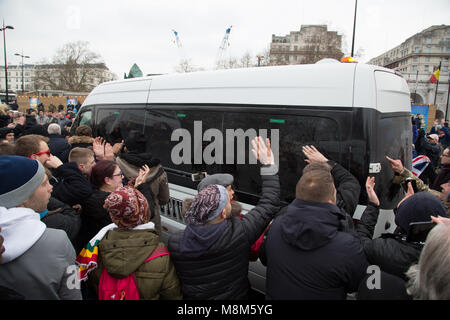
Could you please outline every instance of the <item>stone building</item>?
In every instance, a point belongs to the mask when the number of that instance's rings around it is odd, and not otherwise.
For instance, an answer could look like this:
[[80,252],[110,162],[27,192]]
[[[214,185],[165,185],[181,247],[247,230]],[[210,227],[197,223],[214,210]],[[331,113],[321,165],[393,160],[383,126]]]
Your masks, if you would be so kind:
[[344,55],[341,50],[342,42],[342,36],[335,31],[327,31],[327,25],[302,25],[300,31],[291,31],[289,35],[281,36],[272,35],[272,41],[270,45],[270,65],[301,64],[307,64],[314,63],[325,58],[331,58],[340,60]]
[[[445,113],[447,104],[449,74],[450,42],[450,25],[434,25],[412,36],[396,47],[370,60],[368,63],[385,67],[399,71],[408,82],[411,94],[411,102],[417,104],[434,104],[435,94],[437,109]],[[438,90],[436,95],[436,83],[432,84],[429,79],[441,62]]]
[[[22,64],[18,65],[8,65],[8,90],[14,92],[22,92]],[[24,64],[23,69],[23,81],[24,85],[23,88],[25,92],[34,90],[34,65],[30,64]],[[0,66],[0,89],[1,93],[6,91],[5,80],[5,70],[4,66]]]
[[[89,65],[83,67],[68,69],[67,66],[51,64],[42,65],[24,64],[23,72],[24,92],[33,92],[39,90],[48,90],[52,91],[59,90],[67,90],[79,92],[89,92],[100,83],[117,79],[117,76],[110,71],[103,62]],[[8,91],[16,93],[22,92],[22,64],[18,65],[8,65],[7,71],[8,73]],[[5,70],[4,66],[0,66],[0,91],[3,92],[6,90],[5,81]],[[73,88],[67,88],[61,87],[62,79],[66,79],[68,75],[73,84]],[[39,75],[41,75],[41,79],[49,81],[38,81]]]

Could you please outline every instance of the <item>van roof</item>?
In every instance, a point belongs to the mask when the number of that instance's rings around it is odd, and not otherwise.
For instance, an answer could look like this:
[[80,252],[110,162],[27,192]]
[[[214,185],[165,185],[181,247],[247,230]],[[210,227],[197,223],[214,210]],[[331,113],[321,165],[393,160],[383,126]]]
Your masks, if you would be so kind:
[[[103,83],[96,87],[85,100],[84,105],[107,104],[210,104],[298,106],[355,107],[376,108],[382,112],[405,111],[410,110],[409,90],[405,80],[392,70],[370,65],[357,63],[326,62],[307,65],[297,65],[233,69],[162,75],[115,81]],[[387,108],[377,108],[377,99],[392,105]],[[401,102],[389,103],[392,94]],[[380,100],[380,93],[386,92],[390,96]]]

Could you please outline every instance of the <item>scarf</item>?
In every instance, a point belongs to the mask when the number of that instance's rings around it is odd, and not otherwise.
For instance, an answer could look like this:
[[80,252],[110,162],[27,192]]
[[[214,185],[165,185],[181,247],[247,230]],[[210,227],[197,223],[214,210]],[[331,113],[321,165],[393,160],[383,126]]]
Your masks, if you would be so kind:
[[[92,238],[82,250],[79,254],[76,259],[76,263],[78,267],[78,275],[80,281],[85,281],[88,277],[88,273],[97,268],[98,264],[98,245],[107,233],[109,231],[118,228],[118,227],[115,223],[111,223],[100,230],[97,235]],[[130,230],[135,230],[154,229],[154,225],[152,222],[148,222],[148,223],[136,226]]]

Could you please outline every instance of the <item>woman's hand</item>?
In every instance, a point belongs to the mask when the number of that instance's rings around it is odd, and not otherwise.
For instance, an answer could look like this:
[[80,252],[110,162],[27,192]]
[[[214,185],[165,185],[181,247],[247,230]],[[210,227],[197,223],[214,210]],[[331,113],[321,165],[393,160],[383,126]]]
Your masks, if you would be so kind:
[[139,174],[137,177],[135,181],[135,187],[137,187],[141,184],[145,182],[150,171],[150,168],[146,165],[145,165],[139,170]]

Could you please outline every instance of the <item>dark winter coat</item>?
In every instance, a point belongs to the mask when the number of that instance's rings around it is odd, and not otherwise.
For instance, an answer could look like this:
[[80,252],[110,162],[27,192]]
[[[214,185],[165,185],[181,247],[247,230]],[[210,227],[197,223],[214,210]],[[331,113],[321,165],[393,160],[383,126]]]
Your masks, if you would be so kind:
[[439,173],[433,183],[432,188],[433,189],[440,192],[442,191],[441,185],[445,183],[450,181],[450,164],[447,164],[442,167]]
[[174,234],[169,239],[169,250],[182,285],[184,299],[220,299],[227,300],[246,299],[249,287],[248,276],[248,256],[251,245],[258,239],[279,208],[280,186],[278,176],[262,176],[262,197],[257,205],[241,218],[235,217],[216,224],[209,224],[197,226],[188,225],[185,230]]
[[53,197],[51,197],[47,206],[48,212],[41,220],[49,228],[59,229],[65,231],[69,239],[74,246],[75,240],[80,230],[81,224],[81,217],[73,208],[66,204]]
[[105,200],[110,193],[99,190],[95,190],[87,199],[83,204],[82,221],[81,227],[78,238],[76,248],[77,252],[79,252],[101,229],[106,226],[112,223],[112,221],[107,211],[103,207]]
[[57,156],[63,163],[68,162],[68,156],[71,149],[71,146],[63,136],[58,134],[49,134],[49,139],[50,139],[48,143],[49,149],[51,152],[51,154]]
[[336,205],[295,199],[289,206],[286,213],[274,220],[268,233],[265,245],[267,258],[266,299],[303,300],[307,299],[334,300],[346,299],[346,294],[356,291],[361,280],[366,274],[368,264],[358,237],[354,231],[340,231],[341,221],[345,219],[345,215]]
[[72,206],[76,204],[80,204],[83,205],[86,200],[93,192],[92,186],[90,184],[87,179],[79,169],[76,162],[70,162],[63,164],[54,170],[54,175],[58,178],[59,182],[53,189],[52,196],[69,205]]
[[439,162],[439,158],[441,150],[440,146],[437,144],[432,144],[428,142],[424,136],[419,135],[418,139],[416,141],[415,145],[415,149],[419,155],[425,155],[430,159],[432,166],[433,164],[433,169],[437,167]]
[[[332,167],[331,174],[332,174],[337,194],[336,204],[342,212],[342,216],[345,216],[345,219],[340,220],[341,230],[346,231],[354,230],[354,226],[352,217],[359,201],[360,189],[360,185],[357,179],[346,169],[336,162],[329,160],[327,163]],[[267,257],[265,251],[265,239],[261,246],[259,258],[262,264],[266,266],[267,264]],[[289,206],[285,206],[276,214],[276,218],[286,213]]]
[[383,234],[380,238],[372,239],[376,223],[377,223],[379,212],[379,208],[370,202],[360,220],[356,228],[358,234],[361,240],[368,262],[373,265],[378,265],[381,270],[396,276],[406,279],[405,273],[411,265],[418,262],[423,245],[406,242],[402,237],[391,234]]

